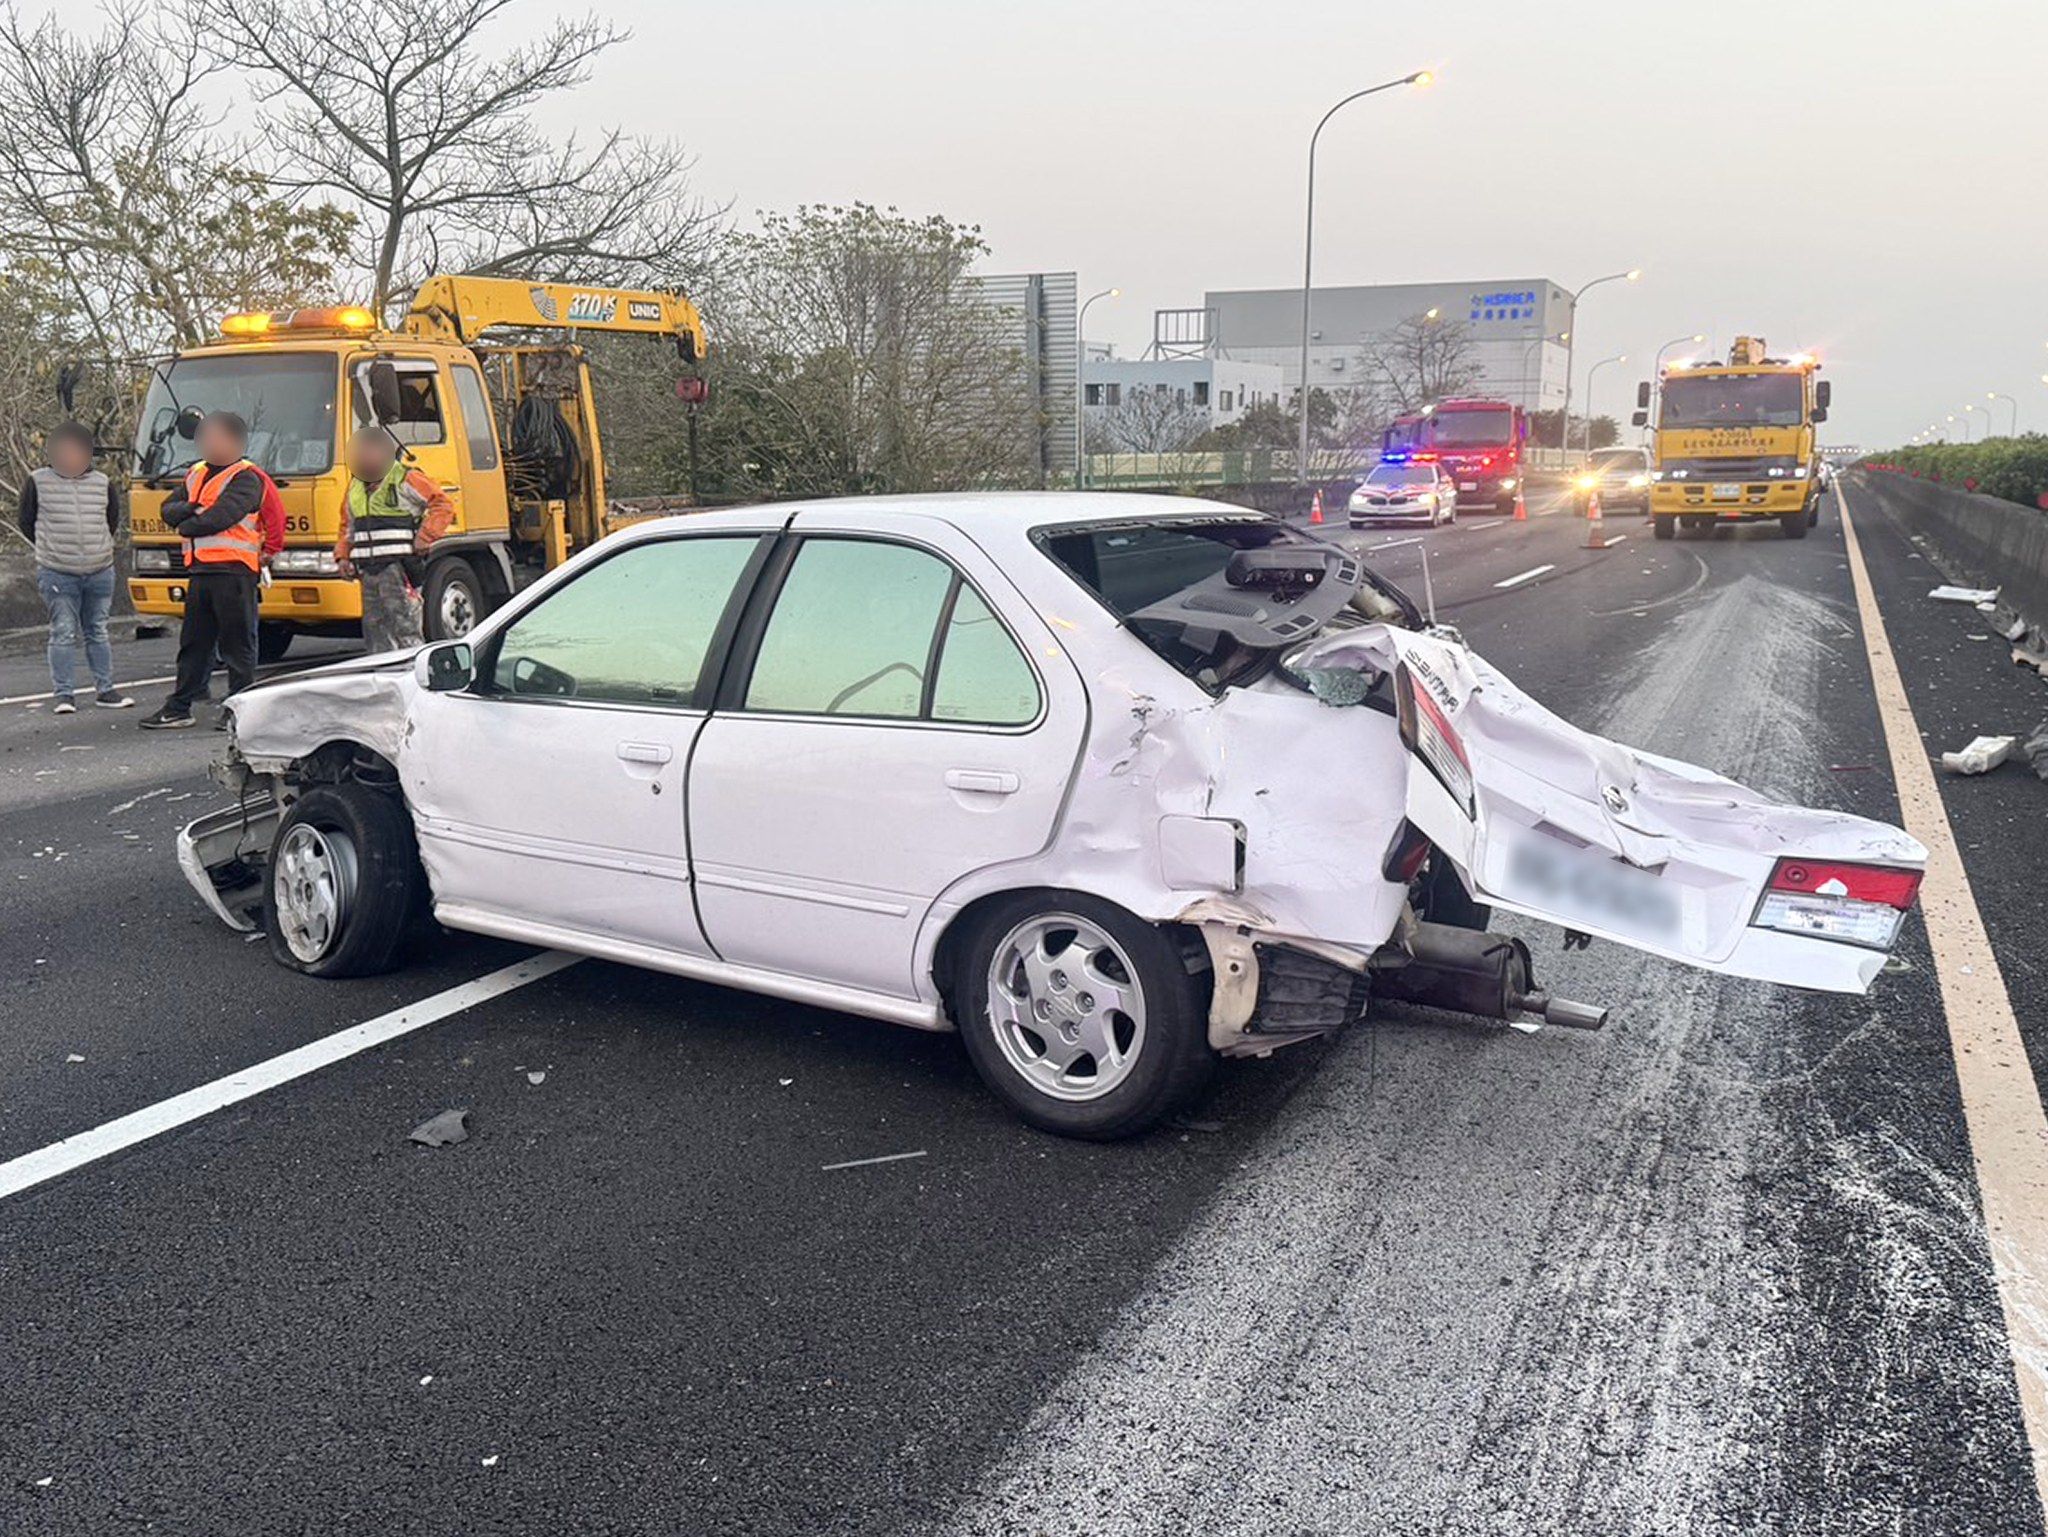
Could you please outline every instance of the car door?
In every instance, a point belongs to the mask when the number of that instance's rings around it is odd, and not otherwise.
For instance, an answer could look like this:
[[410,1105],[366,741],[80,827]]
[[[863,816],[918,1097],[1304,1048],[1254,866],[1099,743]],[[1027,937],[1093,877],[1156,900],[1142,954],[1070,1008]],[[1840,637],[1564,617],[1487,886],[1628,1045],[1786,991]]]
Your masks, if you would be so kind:
[[710,675],[768,545],[759,532],[721,532],[630,541],[537,595],[477,645],[476,680],[467,690],[419,695],[399,765],[440,916],[453,925],[558,942],[708,954],[689,888],[685,765],[706,716]]
[[690,769],[690,837],[699,910],[707,939],[724,960],[902,997],[918,996],[912,956],[920,926],[940,893],[974,870],[1039,853],[1052,836],[1086,730],[1087,702],[1079,680],[1051,632],[975,545],[925,518],[829,512],[801,515],[758,592],[713,715],[701,732]]

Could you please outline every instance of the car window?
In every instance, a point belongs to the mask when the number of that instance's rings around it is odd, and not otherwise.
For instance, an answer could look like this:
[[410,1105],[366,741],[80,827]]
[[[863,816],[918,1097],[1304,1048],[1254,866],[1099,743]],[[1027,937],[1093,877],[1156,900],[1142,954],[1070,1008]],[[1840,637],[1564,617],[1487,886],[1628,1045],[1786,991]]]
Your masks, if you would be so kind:
[[682,708],[695,702],[711,640],[736,583],[758,541],[758,535],[683,537],[634,546],[592,566],[514,621],[499,638],[491,665],[489,688],[500,694]]
[[465,364],[455,364],[452,372],[466,439],[469,467],[478,471],[495,470],[498,466],[498,455],[492,427],[492,411],[481,380],[475,369]]
[[809,538],[801,545],[764,630],[743,703],[750,710],[889,719],[930,719],[953,724],[1025,724],[1037,715],[1036,678],[1006,630],[948,562],[922,549],[876,540]]
[[1396,487],[1427,482],[1427,476],[1421,469],[1404,466],[1381,466],[1374,469],[1368,477],[1368,484],[1377,487]]
[[994,725],[1023,725],[1035,718],[1040,704],[1035,675],[1014,640],[972,587],[960,585],[944,634],[930,715],[936,721]]

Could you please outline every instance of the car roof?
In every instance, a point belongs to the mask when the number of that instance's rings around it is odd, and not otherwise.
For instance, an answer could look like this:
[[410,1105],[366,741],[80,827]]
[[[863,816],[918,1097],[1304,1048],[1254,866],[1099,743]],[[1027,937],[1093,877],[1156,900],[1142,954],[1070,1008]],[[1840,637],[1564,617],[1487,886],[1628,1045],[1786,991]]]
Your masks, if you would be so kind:
[[997,530],[1028,531],[1042,526],[1099,523],[1163,522],[1225,516],[1255,521],[1272,516],[1242,505],[1182,496],[1135,493],[988,491],[830,497],[746,505],[649,519],[612,537],[621,538],[656,537],[680,523],[696,527],[760,527],[765,523],[781,524],[806,511],[857,509],[879,515],[913,515],[948,524],[968,534]]

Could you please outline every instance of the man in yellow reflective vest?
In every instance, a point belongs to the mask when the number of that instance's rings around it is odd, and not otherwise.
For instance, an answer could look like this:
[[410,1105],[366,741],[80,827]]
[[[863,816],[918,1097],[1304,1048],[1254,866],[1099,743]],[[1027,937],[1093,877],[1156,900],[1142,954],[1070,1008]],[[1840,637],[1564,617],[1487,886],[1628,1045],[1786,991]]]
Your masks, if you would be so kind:
[[165,525],[181,537],[186,591],[173,691],[157,711],[139,722],[146,730],[192,726],[192,704],[205,694],[216,648],[228,672],[230,695],[254,682],[259,576],[265,548],[263,505],[272,485],[264,472],[245,457],[250,432],[245,421],[234,413],[219,410],[203,418],[193,438],[200,457],[188,471],[182,491],[167,499],[161,512]]
[[367,649],[373,653],[416,647],[423,643],[420,587],[424,555],[453,522],[453,502],[432,478],[398,460],[397,445],[381,426],[358,430],[346,447],[351,474],[335,556],[342,573],[356,577],[362,589],[363,629]]

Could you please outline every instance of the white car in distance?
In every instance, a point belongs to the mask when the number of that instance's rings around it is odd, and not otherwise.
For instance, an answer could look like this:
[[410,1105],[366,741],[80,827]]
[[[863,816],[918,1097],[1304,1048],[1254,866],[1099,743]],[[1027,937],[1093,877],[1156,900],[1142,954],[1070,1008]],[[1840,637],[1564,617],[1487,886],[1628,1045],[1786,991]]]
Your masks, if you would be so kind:
[[1381,523],[1422,522],[1430,526],[1457,521],[1457,490],[1454,480],[1432,459],[1387,461],[1375,466],[1350,495],[1347,510],[1350,527],[1359,528]]
[[322,977],[390,969],[428,909],[442,924],[930,1029],[957,1029],[983,1081],[1036,1127],[1098,1139],[1138,1133],[1189,1103],[1220,1056],[1255,1055],[1346,1027],[1379,995],[1525,1023],[1598,1026],[1605,1014],[1538,988],[1522,941],[1486,931],[1492,905],[1715,971],[1853,993],[1874,981],[1917,889],[1926,851],[1901,831],[1854,816],[1780,805],[1709,772],[1590,736],[1548,713],[1340,546],[1243,508],[1174,497],[1013,493],[849,500],[723,510],[647,522],[582,552],[455,641],[318,669],[238,694],[222,777],[239,798],[183,830],[178,858],[195,890],[231,926],[263,929],[279,964]]

